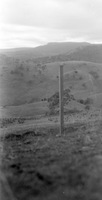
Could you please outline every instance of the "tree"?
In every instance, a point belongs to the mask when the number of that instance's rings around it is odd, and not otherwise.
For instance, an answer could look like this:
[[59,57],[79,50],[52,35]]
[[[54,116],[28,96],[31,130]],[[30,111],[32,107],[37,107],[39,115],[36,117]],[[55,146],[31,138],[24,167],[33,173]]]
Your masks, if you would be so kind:
[[[57,110],[59,106],[59,92],[57,92],[49,98],[48,99],[48,105],[50,112],[51,113],[55,113],[56,112],[56,108]],[[70,93],[70,89],[66,89],[64,90],[63,103],[64,105],[68,104],[70,100],[74,100],[74,96]]]

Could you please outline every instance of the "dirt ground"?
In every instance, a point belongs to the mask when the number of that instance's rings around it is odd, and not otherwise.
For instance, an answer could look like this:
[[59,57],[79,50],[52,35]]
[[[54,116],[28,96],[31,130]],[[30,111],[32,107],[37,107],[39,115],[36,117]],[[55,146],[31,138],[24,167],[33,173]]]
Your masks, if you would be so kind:
[[[0,142],[1,148],[1,164],[0,162],[1,173],[0,171],[1,196],[0,200],[66,200],[102,200],[102,121],[97,121],[93,123],[76,123],[65,128],[64,132],[62,136],[59,135],[59,128],[40,128],[36,130],[21,132],[10,133],[5,136],[1,136]],[[3,174],[5,174],[5,179],[3,175]]]

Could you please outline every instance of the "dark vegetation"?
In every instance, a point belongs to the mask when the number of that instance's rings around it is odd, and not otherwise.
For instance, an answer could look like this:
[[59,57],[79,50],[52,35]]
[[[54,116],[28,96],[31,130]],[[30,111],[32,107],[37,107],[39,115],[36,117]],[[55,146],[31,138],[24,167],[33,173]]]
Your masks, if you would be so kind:
[[[48,105],[50,113],[54,113],[56,108],[60,107],[59,106],[59,92],[57,92],[49,98],[48,99]],[[74,97],[71,93],[70,89],[65,89],[63,95],[63,103],[65,107],[66,103],[67,105],[69,101],[74,100],[75,100]]]
[[8,134],[4,139],[3,137],[4,145],[4,151],[2,159],[2,170],[5,174],[12,190],[13,194],[17,200],[32,200],[30,199],[39,200],[64,200],[70,199],[73,200],[91,200],[95,199],[101,200],[101,195],[102,193],[100,179],[101,174],[100,173],[101,169],[99,167],[99,155],[101,157],[102,146],[101,135],[101,129],[99,132],[99,124],[94,124],[96,132],[91,131],[92,126],[90,123],[86,125],[87,124],[74,124],[74,126],[70,126],[65,128],[64,133],[61,137],[58,137],[59,129],[55,128],[42,128],[35,131],[26,131],[23,133]]
[[21,124],[23,124],[26,119],[27,118],[22,118],[18,117],[20,118],[4,118],[0,119],[0,128],[6,127],[6,126],[11,124],[11,125],[15,123],[15,122]]
[[98,79],[99,78],[99,74],[95,71],[91,71],[89,72],[93,77],[94,79]]
[[85,105],[92,105],[93,103],[93,99],[91,98],[86,98],[88,99],[83,100],[85,99],[79,99],[78,102]]

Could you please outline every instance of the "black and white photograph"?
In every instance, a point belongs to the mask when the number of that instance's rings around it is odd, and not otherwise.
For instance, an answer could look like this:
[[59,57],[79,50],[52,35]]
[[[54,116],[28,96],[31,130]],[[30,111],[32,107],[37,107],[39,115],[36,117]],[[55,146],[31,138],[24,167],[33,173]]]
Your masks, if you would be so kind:
[[102,200],[102,0],[0,0],[0,200]]

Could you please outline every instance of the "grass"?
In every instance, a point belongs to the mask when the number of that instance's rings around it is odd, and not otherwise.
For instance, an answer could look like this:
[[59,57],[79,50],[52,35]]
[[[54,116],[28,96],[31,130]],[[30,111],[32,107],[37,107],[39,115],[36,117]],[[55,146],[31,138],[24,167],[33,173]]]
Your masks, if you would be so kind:
[[[2,106],[9,105],[18,105],[31,103],[36,101],[40,101],[42,99],[51,97],[57,90],[58,92],[58,82],[59,82],[57,77],[59,73],[59,66],[62,62],[57,62],[53,63],[50,63],[46,64],[46,69],[40,76],[36,70],[40,71],[39,70],[39,67],[35,66],[35,63],[33,67],[29,66],[29,73],[26,69],[26,65],[23,66],[23,78],[19,73],[15,74],[10,73],[12,69],[20,70],[18,66],[20,65],[16,66],[9,64],[5,64],[5,68],[3,68],[2,76],[0,80],[0,90],[1,96],[0,103]],[[81,99],[84,95],[86,99],[93,90],[93,86],[96,90],[93,94],[97,92],[102,92],[101,90],[102,78],[102,73],[101,64],[81,61],[66,61],[65,63],[64,70],[64,74],[70,75],[67,77],[69,78],[65,78],[64,85],[65,89],[69,87],[71,87],[72,92],[77,92]],[[99,79],[92,78],[92,76],[93,75],[89,75],[91,70],[98,73],[99,77]],[[82,87],[83,83],[87,82],[86,87],[86,89]],[[90,76],[93,80],[93,84],[91,80],[90,82]],[[41,64],[40,67],[42,69],[43,64]],[[31,84],[29,86],[29,80]],[[77,73],[75,73],[76,71],[77,69]]]
[[8,106],[2,109],[1,114],[2,118],[12,117],[15,118],[15,117],[18,118],[22,118],[26,117],[27,118],[36,116],[35,117],[38,115],[41,115],[48,111],[48,109],[47,102],[42,102],[42,101],[40,102],[33,103],[27,104],[25,104],[17,106]]
[[96,199],[101,200],[102,195],[101,186],[102,182],[98,164],[100,162],[100,170],[101,168],[101,162],[99,160],[99,155],[101,161],[102,153],[102,136],[101,132],[102,124],[97,121],[94,126],[90,123],[87,124],[83,123],[82,124],[78,123],[66,127],[63,135],[59,137],[59,128],[39,128],[26,131],[22,132],[17,132],[14,134],[7,134],[3,139],[2,171],[5,173],[11,189],[13,193],[17,200],[29,200],[33,199],[38,200],[65,200],[69,199],[74,200],[78,199],[89,200],[93,200],[97,195]]

